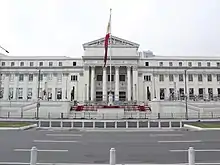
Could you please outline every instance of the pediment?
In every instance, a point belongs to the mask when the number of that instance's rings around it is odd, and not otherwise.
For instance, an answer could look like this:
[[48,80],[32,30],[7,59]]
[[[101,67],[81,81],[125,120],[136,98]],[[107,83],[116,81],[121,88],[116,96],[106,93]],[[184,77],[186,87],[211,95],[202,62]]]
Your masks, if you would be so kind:
[[[111,41],[112,44],[110,45],[113,47],[117,47],[132,48],[139,48],[139,44],[117,37],[113,36],[112,36],[110,41],[109,39],[109,45]],[[105,38],[104,37],[84,44],[83,45],[84,50],[86,48],[97,48],[99,47],[103,48],[104,46],[104,40]]]

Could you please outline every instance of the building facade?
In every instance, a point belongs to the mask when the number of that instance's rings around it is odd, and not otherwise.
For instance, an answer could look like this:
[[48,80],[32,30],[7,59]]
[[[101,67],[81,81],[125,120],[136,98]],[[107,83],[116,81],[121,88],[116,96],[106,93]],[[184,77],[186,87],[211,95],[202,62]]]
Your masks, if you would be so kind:
[[91,101],[107,101],[110,90],[112,91],[114,101],[136,101],[141,102],[150,101],[155,98],[159,100],[170,99],[184,99],[185,95],[190,99],[218,99],[220,96],[220,57],[210,57],[212,56],[202,57],[155,56],[151,51],[142,52],[138,52],[139,44],[113,36],[112,35],[111,45],[108,54],[111,55],[112,73],[110,83],[110,61],[108,56],[107,67],[103,68],[104,62],[104,38],[96,40],[83,44],[84,54],[81,58],[59,57],[29,57],[7,56],[0,53],[0,70],[1,74],[0,81],[0,100],[37,100],[38,96],[42,99],[50,101],[76,100],[80,102]]

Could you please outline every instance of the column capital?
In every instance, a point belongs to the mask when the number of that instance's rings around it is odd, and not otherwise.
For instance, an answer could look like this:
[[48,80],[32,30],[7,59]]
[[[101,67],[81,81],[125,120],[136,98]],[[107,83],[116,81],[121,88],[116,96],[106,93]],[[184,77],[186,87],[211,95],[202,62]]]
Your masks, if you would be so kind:
[[138,66],[137,68],[137,66],[134,66],[132,67],[134,71],[137,71]]
[[90,66],[92,69],[96,69],[94,68],[97,66],[94,65]]
[[102,66],[103,70],[107,70],[105,69],[108,68],[103,66],[103,68]]
[[84,70],[89,70],[89,66],[88,65],[84,65],[86,66],[83,66]]
[[114,65],[115,69],[119,69],[121,67],[119,66],[115,66]]

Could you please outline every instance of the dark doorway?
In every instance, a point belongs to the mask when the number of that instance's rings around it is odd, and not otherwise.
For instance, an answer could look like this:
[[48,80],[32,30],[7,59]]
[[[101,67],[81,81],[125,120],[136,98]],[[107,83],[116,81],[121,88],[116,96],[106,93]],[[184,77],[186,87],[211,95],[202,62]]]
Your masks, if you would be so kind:
[[72,102],[75,98],[75,88],[74,85],[71,91],[71,100]]

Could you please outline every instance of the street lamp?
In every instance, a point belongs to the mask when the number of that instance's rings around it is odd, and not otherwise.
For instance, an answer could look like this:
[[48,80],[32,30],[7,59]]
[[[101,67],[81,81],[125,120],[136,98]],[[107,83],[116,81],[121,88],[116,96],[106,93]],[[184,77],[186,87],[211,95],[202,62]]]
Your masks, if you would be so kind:
[[185,117],[187,121],[188,119],[188,103],[187,98],[188,100],[187,93],[187,84],[186,79],[187,75],[187,71],[185,68],[184,72],[185,78]]

